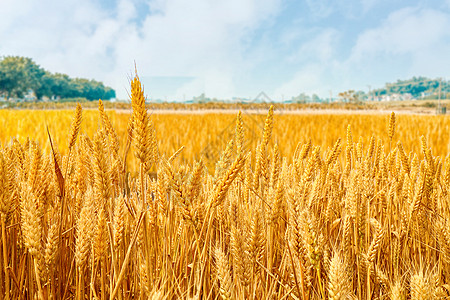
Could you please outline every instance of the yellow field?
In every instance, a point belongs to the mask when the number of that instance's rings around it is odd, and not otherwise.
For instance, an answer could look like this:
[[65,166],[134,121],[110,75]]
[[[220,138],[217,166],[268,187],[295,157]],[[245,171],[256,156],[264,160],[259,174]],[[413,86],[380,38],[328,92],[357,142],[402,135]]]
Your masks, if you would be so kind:
[[[268,115],[226,114],[164,115],[147,113],[138,77],[132,81],[133,115],[104,110],[101,103],[98,111],[26,111],[0,111],[0,215],[1,227],[0,272],[0,299],[361,299],[445,299],[450,297],[450,203],[449,120],[445,117],[401,115],[280,115],[268,108]],[[53,152],[46,129],[47,125],[53,142]]]
[[[275,106],[273,137],[269,145],[278,144],[281,155],[291,160],[298,143],[305,143],[309,141],[325,150],[333,146],[338,138],[345,139],[347,126],[350,125],[356,144],[361,136],[364,148],[368,146],[372,136],[383,141],[387,151],[389,147],[386,128],[389,115],[374,114],[368,115],[353,114],[349,115],[323,114],[301,115],[277,114]],[[190,164],[201,158],[208,164],[214,165],[229,140],[233,138],[237,114],[152,114],[151,119],[156,131],[156,138],[160,152],[169,156],[184,146],[184,150],[180,153],[178,161]],[[23,143],[29,137],[38,142],[47,153],[50,149],[46,127],[48,127],[54,141],[60,151],[65,154],[67,150],[67,137],[74,111],[62,110],[0,110],[0,144],[8,143],[13,136]],[[412,151],[421,157],[421,146],[420,137],[424,135],[435,156],[446,157],[450,152],[450,118],[444,116],[396,115],[396,131],[393,148],[397,141],[401,141],[406,152]],[[265,115],[248,114],[244,112],[242,116],[245,132],[246,147],[250,150],[255,150],[264,125]],[[118,135],[122,153],[126,140],[126,135],[130,114],[113,111],[106,111]],[[85,134],[92,138],[99,127],[99,111],[86,109],[83,113],[83,120],[79,134]],[[128,167],[134,170],[135,162],[131,152],[128,158],[131,162]]]

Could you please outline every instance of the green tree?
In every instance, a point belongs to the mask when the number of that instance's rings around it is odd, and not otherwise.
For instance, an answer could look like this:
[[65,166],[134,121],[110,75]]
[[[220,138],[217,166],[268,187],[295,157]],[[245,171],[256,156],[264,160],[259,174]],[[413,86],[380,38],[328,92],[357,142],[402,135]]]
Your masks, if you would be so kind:
[[53,94],[52,92],[52,88],[54,84],[54,76],[50,73],[46,71],[45,71],[44,75],[41,77],[39,86],[34,90],[35,94],[38,99],[43,99],[41,98],[45,96],[50,98]]
[[439,87],[441,83],[441,94],[442,93],[446,93],[450,91],[448,87],[448,81],[442,81],[442,82],[438,79],[431,79],[424,77],[412,77],[411,79],[403,80],[398,80],[393,83],[386,83],[384,88],[374,90],[374,95],[404,94],[411,94],[415,98],[420,98],[424,92],[427,96],[433,98],[437,98],[439,91]]
[[311,101],[317,103],[322,102],[321,98],[316,94],[313,94],[311,99],[313,100]]
[[348,90],[349,91],[342,92],[337,95],[342,99],[343,102],[355,103],[359,103],[367,98],[366,94],[362,91]]
[[32,59],[24,57],[14,56],[5,56],[0,62],[0,91],[5,94],[7,98],[15,96],[18,97],[22,97],[29,89],[36,90],[40,87],[42,77],[46,72],[36,64]]
[[305,103],[310,101],[311,100],[310,96],[302,92],[302,93],[297,96],[292,98],[293,101],[297,103]]
[[343,102],[354,102],[355,98],[355,91],[353,90],[347,90],[349,91],[342,92],[337,95],[342,99]]
[[57,74],[52,75],[52,83],[50,88],[52,97],[53,96],[60,97],[68,97],[69,85],[70,79],[68,75],[59,73],[55,73]]
[[109,87],[105,87],[105,90],[104,99],[109,99],[116,98],[116,94],[115,90]]
[[13,97],[22,97],[30,90],[34,91],[38,100],[45,96],[50,98],[53,97],[68,98],[83,97],[89,100],[95,100],[99,99],[108,100],[115,97],[115,91],[109,87],[105,87],[103,83],[98,81],[79,78],[72,79],[68,75],[59,73],[53,74],[41,68],[29,58],[16,56],[8,56],[0,59],[0,95],[4,95],[8,98]]

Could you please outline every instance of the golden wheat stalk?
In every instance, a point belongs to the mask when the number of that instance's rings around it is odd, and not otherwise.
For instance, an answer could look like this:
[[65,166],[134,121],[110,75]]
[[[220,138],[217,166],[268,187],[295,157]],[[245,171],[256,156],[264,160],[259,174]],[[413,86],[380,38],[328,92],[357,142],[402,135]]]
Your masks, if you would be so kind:
[[216,206],[220,205],[223,201],[229,188],[230,188],[231,184],[234,180],[242,168],[246,160],[246,156],[241,152],[236,158],[235,160],[219,181],[214,192],[210,195],[212,195],[211,201],[211,205]]
[[340,256],[337,251],[333,256],[330,263],[330,267],[328,273],[328,287],[329,299],[336,300],[341,300],[354,298],[354,295],[352,293],[352,283],[350,278],[348,274],[348,267],[346,263]]
[[133,138],[135,142],[136,152],[136,156],[140,161],[141,164],[144,165],[149,157],[150,149],[150,145],[148,145],[148,125],[149,119],[146,108],[145,104],[145,100],[144,93],[140,80],[137,73],[134,78],[131,82],[131,98],[133,113],[132,112],[133,128]]
[[257,190],[259,186],[260,177],[263,163],[263,159],[265,158],[267,145],[268,145],[272,133],[273,125],[273,111],[274,107],[272,105],[269,110],[265,123],[263,131],[263,137],[258,150],[256,154],[256,160],[255,171],[253,180],[253,190]]
[[236,147],[237,153],[241,153],[239,152],[243,151],[244,143],[244,128],[243,124],[242,115],[241,111],[239,111],[236,120],[236,126],[235,133]]
[[70,129],[68,148],[72,149],[75,144],[77,137],[81,127],[82,117],[82,108],[81,106],[78,102],[77,104],[74,117],[71,126],[71,131]]

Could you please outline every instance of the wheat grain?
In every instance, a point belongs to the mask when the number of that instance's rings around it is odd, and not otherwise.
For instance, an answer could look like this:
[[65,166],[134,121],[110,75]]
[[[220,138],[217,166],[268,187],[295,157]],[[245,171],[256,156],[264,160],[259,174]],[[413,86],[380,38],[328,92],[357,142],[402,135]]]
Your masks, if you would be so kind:
[[347,267],[344,261],[337,252],[335,253],[331,259],[329,271],[328,276],[329,280],[328,283],[328,287],[329,299],[335,300],[346,299],[350,299],[355,297],[352,294],[352,282],[351,282],[347,272]]
[[82,117],[82,109],[81,104],[77,103],[75,114],[72,122],[71,129],[69,136],[69,141],[68,146],[70,150],[75,144],[77,137],[81,127]]

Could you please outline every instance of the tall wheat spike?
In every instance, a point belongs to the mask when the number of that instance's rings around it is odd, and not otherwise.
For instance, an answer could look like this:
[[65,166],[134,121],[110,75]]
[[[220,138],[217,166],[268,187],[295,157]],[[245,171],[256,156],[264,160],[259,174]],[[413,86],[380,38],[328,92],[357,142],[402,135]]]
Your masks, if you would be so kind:
[[335,253],[332,258],[330,263],[328,287],[329,299],[337,300],[340,299],[351,299],[355,296],[352,293],[352,283],[348,274],[348,269],[346,264],[344,260],[340,257],[339,253]]
[[75,144],[77,137],[81,127],[82,117],[82,109],[81,104],[77,103],[75,114],[71,125],[71,130],[69,136],[69,141],[68,146],[69,144],[69,149],[72,149]]
[[148,145],[148,133],[148,125],[149,119],[146,108],[145,104],[145,100],[144,93],[140,80],[137,74],[136,75],[131,82],[131,99],[133,112],[132,116],[133,124],[133,138],[135,142],[136,150],[136,156],[140,161],[144,165],[149,156],[150,150],[150,145]]
[[392,112],[389,119],[388,128],[388,136],[390,140],[391,141],[392,141],[395,131],[395,114],[396,113]]

